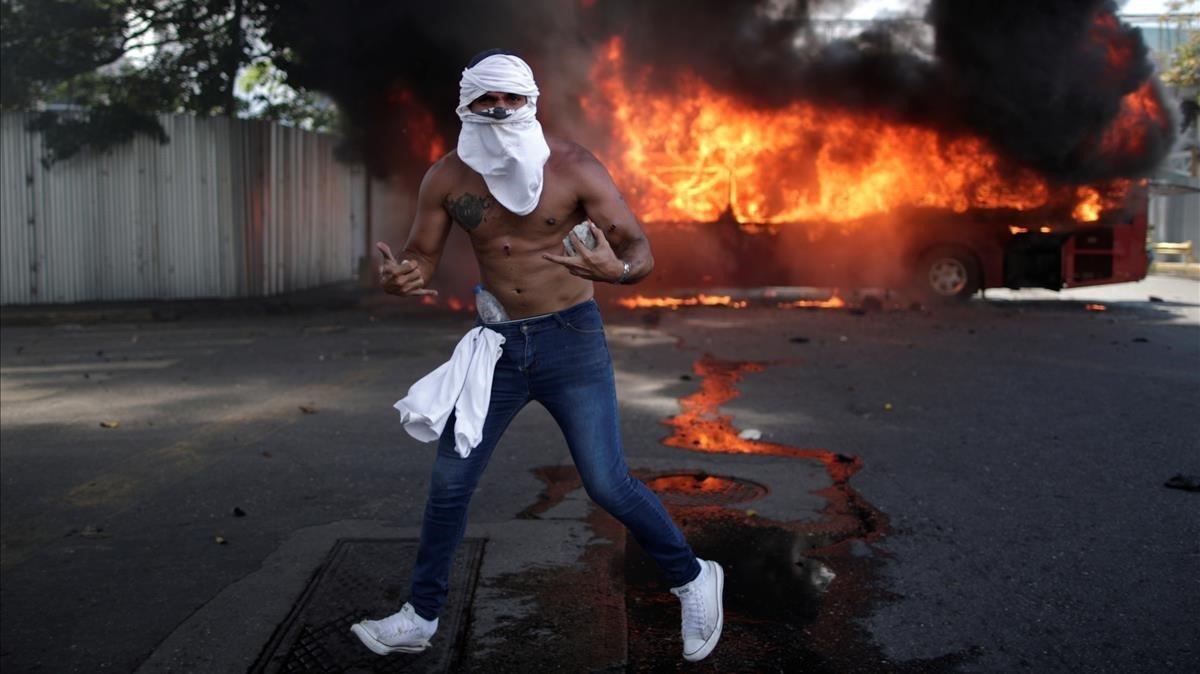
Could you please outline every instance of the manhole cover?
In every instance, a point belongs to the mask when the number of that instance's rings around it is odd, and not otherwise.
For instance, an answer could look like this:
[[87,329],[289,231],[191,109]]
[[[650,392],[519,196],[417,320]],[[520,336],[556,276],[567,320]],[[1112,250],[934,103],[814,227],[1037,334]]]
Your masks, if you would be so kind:
[[414,539],[341,539],[335,546],[286,619],[279,627],[250,671],[256,672],[443,672],[452,670],[484,545],[481,539],[466,539],[461,542],[451,569],[449,595],[430,649],[418,655],[394,654],[382,657],[368,651],[350,631],[351,625],[365,617],[379,618],[398,611],[408,593],[409,573],[415,563],[418,541]]
[[751,501],[767,495],[767,487],[749,481],[728,477],[711,476],[700,474],[680,474],[662,476],[649,480],[646,485],[657,493],[666,505],[687,506],[724,505]]

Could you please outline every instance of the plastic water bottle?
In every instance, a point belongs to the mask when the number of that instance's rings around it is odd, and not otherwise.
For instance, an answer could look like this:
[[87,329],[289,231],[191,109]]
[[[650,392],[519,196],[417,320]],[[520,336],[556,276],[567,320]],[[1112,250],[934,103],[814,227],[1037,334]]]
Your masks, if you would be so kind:
[[476,309],[479,316],[484,323],[495,323],[509,320],[507,313],[497,298],[479,284],[474,287]]

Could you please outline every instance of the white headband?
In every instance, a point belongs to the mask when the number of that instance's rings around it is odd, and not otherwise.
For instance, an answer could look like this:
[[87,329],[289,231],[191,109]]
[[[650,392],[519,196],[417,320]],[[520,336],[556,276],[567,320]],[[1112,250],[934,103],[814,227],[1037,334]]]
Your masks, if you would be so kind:
[[536,99],[540,93],[528,64],[517,56],[505,54],[497,54],[484,59],[472,67],[463,70],[460,82],[460,97],[457,111],[461,119],[465,113],[470,114],[468,108],[473,101],[490,91],[516,94],[526,96],[529,100],[529,104],[536,108]]

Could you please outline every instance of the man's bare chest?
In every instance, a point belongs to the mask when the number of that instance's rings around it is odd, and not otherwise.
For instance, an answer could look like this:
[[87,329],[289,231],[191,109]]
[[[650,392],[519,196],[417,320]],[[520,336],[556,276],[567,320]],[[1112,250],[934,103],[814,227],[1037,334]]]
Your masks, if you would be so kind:
[[508,236],[526,239],[537,239],[553,236],[563,236],[566,230],[579,223],[585,216],[576,194],[547,177],[539,203],[533,212],[523,216],[515,214],[503,207],[487,189],[481,178],[476,184],[468,184],[453,190],[443,198],[442,205],[454,223],[475,238],[489,239],[500,236]]

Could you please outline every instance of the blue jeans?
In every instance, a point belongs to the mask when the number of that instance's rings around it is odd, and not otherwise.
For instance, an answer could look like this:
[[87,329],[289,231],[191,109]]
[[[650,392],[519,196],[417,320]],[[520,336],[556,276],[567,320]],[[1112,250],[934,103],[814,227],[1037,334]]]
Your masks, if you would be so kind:
[[594,501],[624,524],[647,553],[655,559],[673,587],[688,583],[701,571],[691,548],[654,493],[629,473],[622,451],[611,357],[607,348],[601,316],[593,299],[547,316],[487,325],[507,339],[495,370],[489,408],[481,442],[465,460],[454,451],[453,415],[441,437],[431,480],[409,601],[420,616],[431,620],[439,616],[447,595],[450,564],[465,530],[469,502],[497,442],[515,415],[530,401],[540,401],[561,428],[586,492]]

